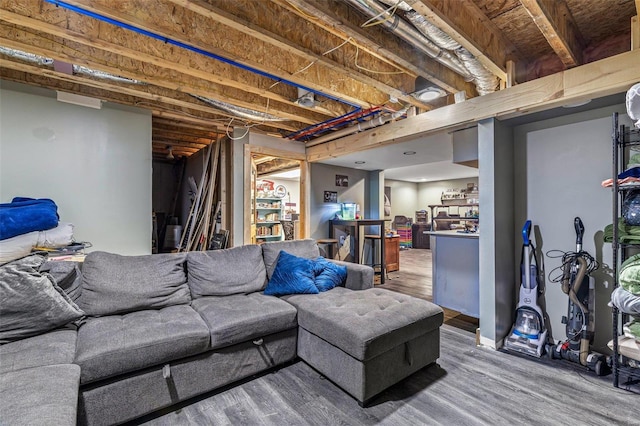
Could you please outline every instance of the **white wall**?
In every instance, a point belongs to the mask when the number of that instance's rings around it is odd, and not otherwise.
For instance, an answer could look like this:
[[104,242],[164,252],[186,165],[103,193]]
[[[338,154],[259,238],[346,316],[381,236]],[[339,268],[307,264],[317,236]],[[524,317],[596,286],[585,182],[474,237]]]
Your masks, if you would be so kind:
[[441,204],[441,199],[442,193],[449,189],[466,189],[468,183],[478,184],[478,177],[470,177],[468,178],[419,183],[418,185],[417,204],[417,210],[426,210],[430,212],[428,206],[431,205]]
[[608,267],[612,261],[611,244],[602,242],[602,229],[612,222],[612,190],[601,188],[600,183],[612,175],[611,115],[615,110],[623,112],[625,105],[621,105],[515,127],[516,213],[515,231],[517,246],[521,246],[520,229],[526,219],[531,219],[535,230],[534,242],[543,256],[540,260],[544,268],[546,285],[546,309],[549,316],[553,335],[556,341],[566,339],[565,325],[561,323],[562,316],[567,314],[568,296],[562,292],[559,283],[550,282],[549,274],[562,263],[560,259],[547,256],[548,250],[574,251],[576,247],[576,236],[573,223],[576,216],[581,218],[585,227],[583,249],[596,258],[602,266],[595,274],[596,314],[595,350],[606,352],[605,345],[612,338],[611,311],[607,305],[612,289],[612,280]]
[[145,254],[151,252],[152,202],[151,175],[151,112],[107,103],[99,110],[57,102],[54,92],[3,81],[0,93],[0,200],[9,203],[14,196],[54,199],[59,208],[60,221],[74,223],[76,240],[92,242],[93,249],[128,254]]
[[418,184],[411,182],[393,180],[385,179],[384,187],[391,187],[391,215],[386,217],[392,219],[396,216],[401,215],[410,218],[414,218],[416,210],[420,210],[418,207]]

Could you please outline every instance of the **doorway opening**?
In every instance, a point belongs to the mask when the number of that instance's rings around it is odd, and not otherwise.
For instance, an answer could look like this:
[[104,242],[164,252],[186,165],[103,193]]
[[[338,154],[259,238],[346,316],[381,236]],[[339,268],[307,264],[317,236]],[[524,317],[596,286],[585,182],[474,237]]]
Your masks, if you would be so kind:
[[259,244],[267,242],[301,239],[307,235],[306,226],[308,216],[306,199],[308,191],[305,184],[307,173],[307,164],[304,153],[295,153],[256,146],[246,145],[245,159],[248,163],[245,168],[245,192],[244,227],[245,231],[244,240],[245,244]]

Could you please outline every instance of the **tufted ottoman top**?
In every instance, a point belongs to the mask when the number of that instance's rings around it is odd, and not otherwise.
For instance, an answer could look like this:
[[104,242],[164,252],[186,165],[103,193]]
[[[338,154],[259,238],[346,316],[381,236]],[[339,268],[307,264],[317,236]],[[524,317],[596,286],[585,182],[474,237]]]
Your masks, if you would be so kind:
[[337,287],[330,291],[314,295],[291,295],[283,298],[298,308],[298,322],[299,326],[321,338],[361,361],[366,361],[396,346],[436,329],[442,325],[444,316],[442,309],[431,302],[387,290],[374,288],[357,291]]

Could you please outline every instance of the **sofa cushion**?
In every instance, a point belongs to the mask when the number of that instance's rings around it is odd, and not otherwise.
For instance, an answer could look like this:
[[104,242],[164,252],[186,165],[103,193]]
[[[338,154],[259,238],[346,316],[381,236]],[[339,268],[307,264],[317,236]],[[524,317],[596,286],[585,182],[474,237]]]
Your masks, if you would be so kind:
[[156,310],[145,310],[119,315],[90,318],[79,328],[75,363],[82,367],[81,383],[87,383],[152,366],[203,352],[209,349],[209,330],[200,316],[189,305],[178,305]]
[[46,333],[5,344],[0,346],[0,374],[21,369],[48,365],[63,364],[69,364],[73,363],[76,347],[77,331],[73,328],[59,329]]
[[79,298],[82,289],[81,285],[82,281],[82,276],[77,262],[67,261],[47,261],[41,266],[40,271],[49,273],[54,279],[57,285],[75,302]]
[[279,296],[291,294],[318,294],[318,289],[315,284],[315,277],[320,270],[321,266],[313,260],[295,256],[284,251],[280,251],[276,267],[264,291],[265,295]]
[[375,288],[357,291],[337,287],[329,291],[315,295],[292,295],[283,298],[298,308],[298,322],[301,327],[332,344],[357,359],[363,361],[370,359],[394,347],[440,327],[443,322],[444,316],[441,308],[430,302],[388,290]]
[[343,286],[347,277],[347,266],[337,264],[329,261],[323,257],[319,257],[314,260],[319,266],[320,273],[315,278],[315,285],[319,292],[327,291],[337,286]]
[[0,375],[0,408],[1,424],[6,425],[17,426],[50,425],[63,426],[67,425],[72,426],[76,424],[80,367],[72,364],[55,365],[24,369],[7,373]]
[[0,343],[5,343],[43,333],[54,329],[81,318],[84,314],[72,300],[56,285],[48,274],[38,272],[45,259],[42,255],[32,255],[0,266],[0,299],[2,314],[0,318]]
[[223,250],[216,250],[200,252],[194,251],[187,254],[188,283],[193,297],[210,296],[221,296],[242,293],[246,294],[263,290],[266,282],[266,272],[262,256],[262,251],[259,245],[247,245]]
[[274,242],[265,243],[261,245],[263,254],[264,262],[267,272],[267,278],[270,279],[276,266],[278,258],[279,252],[283,250],[291,254],[296,256],[311,259],[316,259],[319,255],[319,249],[315,241],[311,239],[307,239],[303,240],[299,240]]
[[124,256],[103,252],[92,252],[86,256],[82,272],[83,278],[82,291],[77,304],[90,316],[117,314],[148,309],[156,309],[169,306],[189,303],[191,299],[184,268],[186,257],[185,253],[169,254],[158,254],[138,256]]
[[236,295],[221,297],[210,296],[197,299],[192,302],[193,308],[200,314],[207,324],[210,330],[212,348],[219,348],[243,342],[281,331],[296,327],[296,309],[291,305],[273,296],[266,296],[260,293],[254,293],[247,295]]

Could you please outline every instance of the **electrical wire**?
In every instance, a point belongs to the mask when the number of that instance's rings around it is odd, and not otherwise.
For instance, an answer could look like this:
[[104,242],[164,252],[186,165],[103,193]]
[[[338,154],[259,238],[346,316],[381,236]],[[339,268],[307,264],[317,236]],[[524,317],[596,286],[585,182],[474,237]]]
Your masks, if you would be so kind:
[[[400,2],[399,0],[397,3],[393,5],[376,15],[371,18],[361,25],[362,28],[365,28],[374,26],[379,25],[385,22],[391,20],[394,16]],[[384,18],[385,19],[380,19],[383,14],[387,14],[390,15]]]
[[356,44],[356,53],[354,61],[354,64],[357,68],[370,73],[376,74],[389,75],[394,75],[403,74],[406,72],[402,71],[375,71],[364,67],[359,65],[358,63],[359,49],[359,48]]

